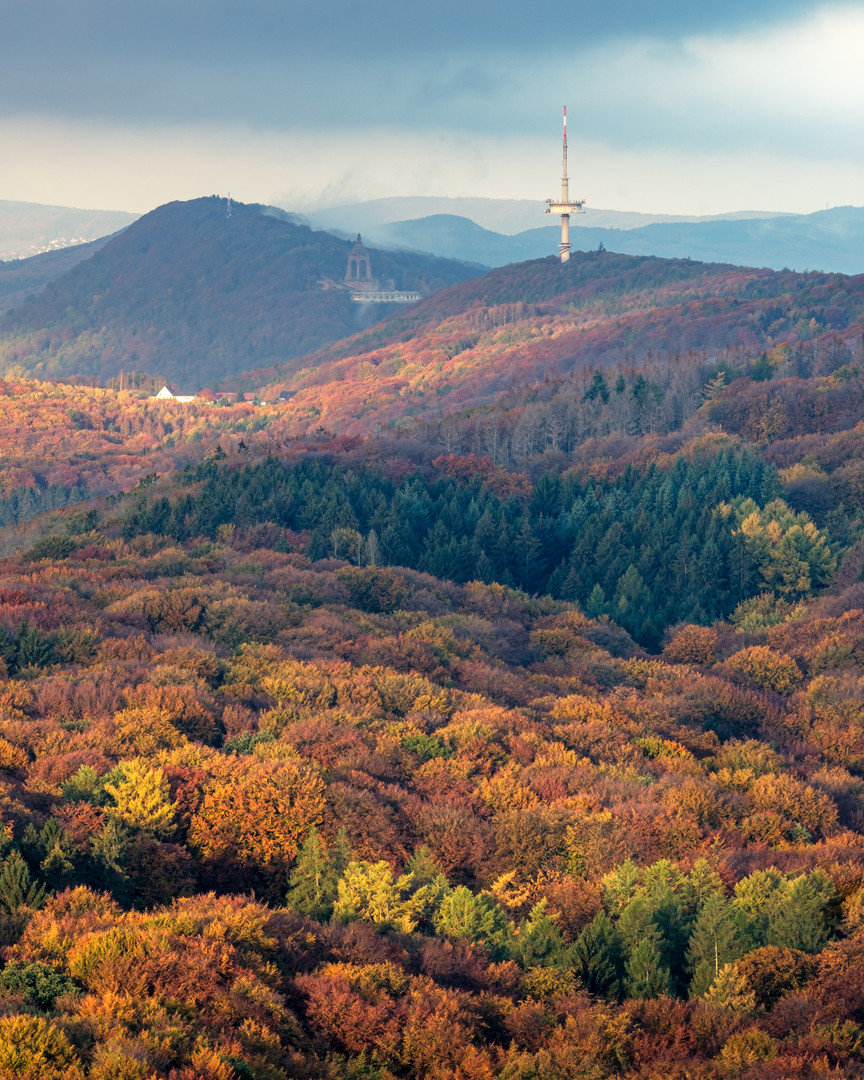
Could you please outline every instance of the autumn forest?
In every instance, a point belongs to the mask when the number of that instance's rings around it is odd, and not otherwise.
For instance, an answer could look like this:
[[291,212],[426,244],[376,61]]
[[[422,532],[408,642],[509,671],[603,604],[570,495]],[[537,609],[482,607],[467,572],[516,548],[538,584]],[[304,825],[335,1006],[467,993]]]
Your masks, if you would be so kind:
[[[392,269],[429,286],[422,304],[357,329],[337,301],[329,325],[287,299],[233,370],[246,331],[222,338],[190,316],[200,299],[173,292],[178,341],[214,386],[223,378],[250,399],[154,400],[170,325],[131,363],[154,309],[137,277],[124,295],[109,259],[158,258],[132,231],[3,317],[0,355],[0,1080],[771,1080],[861,1077],[864,1055],[864,280],[593,254],[495,270],[392,261]],[[336,266],[339,242],[269,218],[224,257],[235,262],[265,240],[258,281],[277,258],[312,292],[317,244]],[[218,217],[203,199],[194,219],[208,242]],[[240,267],[233,319],[255,289]],[[231,290],[229,269],[217,267],[201,288]],[[280,345],[292,325],[308,342],[291,355]],[[102,308],[97,342],[82,297]]]

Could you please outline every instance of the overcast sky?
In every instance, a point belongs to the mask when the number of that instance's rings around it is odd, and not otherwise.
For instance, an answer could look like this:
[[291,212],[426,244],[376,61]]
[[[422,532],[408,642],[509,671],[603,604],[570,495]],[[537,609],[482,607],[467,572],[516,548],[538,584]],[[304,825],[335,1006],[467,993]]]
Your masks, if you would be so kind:
[[0,0],[0,198],[143,211],[170,199],[217,193],[301,210],[391,195],[481,195],[542,200],[557,193],[560,170],[560,108],[568,104],[572,192],[596,207],[675,213],[712,213],[749,209],[813,211],[829,205],[864,204],[864,3],[825,4],[809,0],[725,0],[722,7],[699,0],[608,0],[604,1],[443,0],[415,5],[400,0],[83,0]]

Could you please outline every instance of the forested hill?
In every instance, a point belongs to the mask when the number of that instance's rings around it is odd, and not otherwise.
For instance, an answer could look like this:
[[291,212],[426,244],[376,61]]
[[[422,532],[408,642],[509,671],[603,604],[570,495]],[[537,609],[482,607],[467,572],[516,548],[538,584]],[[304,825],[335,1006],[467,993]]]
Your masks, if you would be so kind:
[[[141,218],[85,262],[78,265],[0,321],[0,367],[44,379],[94,375],[101,382],[123,371],[136,371],[174,381],[193,389],[243,370],[303,354],[351,334],[382,315],[382,308],[355,305],[344,291],[320,289],[322,278],[343,279],[350,244],[327,233],[312,231],[283,212],[255,205],[233,204],[229,217],[225,199],[212,197],[164,205]],[[478,268],[422,255],[373,252],[373,271],[378,278],[425,294],[477,274]]]
[[578,255],[565,265],[553,258],[511,265],[438,293],[357,336],[270,370],[251,373],[247,385],[295,390],[292,405],[299,419],[339,432],[361,433],[414,416],[435,416],[488,403],[513,388],[595,367],[636,366],[652,356],[674,357],[691,351],[703,361],[734,357],[756,358],[784,342],[792,347],[835,333],[850,341],[860,334],[864,312],[864,277],[784,272],[596,252]]

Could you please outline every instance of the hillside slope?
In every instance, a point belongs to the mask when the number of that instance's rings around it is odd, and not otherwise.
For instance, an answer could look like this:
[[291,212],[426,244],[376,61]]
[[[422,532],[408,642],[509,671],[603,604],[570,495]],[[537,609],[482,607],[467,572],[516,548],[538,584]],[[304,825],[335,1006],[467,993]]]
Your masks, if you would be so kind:
[[753,357],[785,341],[793,346],[829,332],[854,337],[864,321],[864,278],[734,268],[729,266],[593,252],[562,265],[554,258],[508,266],[440,293],[356,337],[271,370],[251,373],[248,384],[296,391],[290,404],[299,423],[357,435],[413,416],[436,417],[462,409],[488,405],[513,388],[573,375],[590,367],[633,366],[653,356],[693,353],[705,360],[736,352]]
[[[383,314],[378,306],[360,309],[343,290],[321,290],[321,278],[343,279],[350,244],[328,234],[314,232],[280,211],[235,203],[228,218],[224,199],[213,197],[165,205],[144,216],[91,257],[51,284],[40,294],[0,320],[0,367],[44,379],[87,375],[103,381],[123,371],[144,372],[194,388],[244,369],[296,356],[348,335]],[[373,254],[373,272],[381,279],[392,279],[397,287],[429,292],[477,274],[478,269],[418,254]]]
[[60,277],[79,264],[90,258],[112,238],[104,237],[90,242],[40,254],[24,259],[0,263],[0,313],[22,304],[25,300],[41,291],[46,285]]
[[[0,1036],[7,1076],[189,1080],[308,1078],[404,1080],[646,1080],[650,1077],[851,1080],[861,1075],[864,984],[864,793],[860,695],[864,633],[860,586],[774,626],[679,626],[661,657],[649,658],[607,619],[589,619],[573,605],[474,580],[462,586],[415,571],[313,558],[296,530],[236,517],[205,541],[137,531],[135,502],[109,516],[71,514],[64,534],[44,537],[23,556],[2,561],[3,716],[4,877],[15,908],[1,912],[6,958],[0,981]],[[363,502],[356,477],[307,459],[294,468],[269,460],[264,496],[322,491],[325,511]],[[248,494],[236,509],[265,511],[258,476],[214,462],[180,481],[176,498]],[[423,485],[415,475],[398,486],[402,517],[423,513]],[[475,485],[446,493],[463,507],[479,493]],[[41,1049],[52,1071],[21,1071]],[[150,511],[173,494],[156,484]]]

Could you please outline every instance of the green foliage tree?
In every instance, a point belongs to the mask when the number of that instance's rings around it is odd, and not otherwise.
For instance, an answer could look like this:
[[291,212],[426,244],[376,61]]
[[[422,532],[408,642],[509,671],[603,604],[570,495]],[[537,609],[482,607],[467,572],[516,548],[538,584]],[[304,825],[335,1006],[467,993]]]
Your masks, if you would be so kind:
[[[406,874],[411,874],[414,883],[418,887],[428,884],[440,877],[445,876],[442,867],[433,855],[428,845],[424,844],[415,850],[405,867]],[[435,757],[440,755],[429,755]]]
[[79,993],[79,988],[73,981],[54,968],[40,962],[23,964],[12,961],[0,971],[0,992],[20,997],[26,1002],[41,1010],[49,1010],[58,996]]
[[75,548],[75,542],[68,536],[46,535],[39,540],[26,552],[26,558],[31,562],[38,562],[44,560],[50,560],[55,561],[65,559]]
[[23,908],[37,909],[41,906],[45,898],[45,888],[33,881],[27,864],[18,850],[13,850],[4,860],[0,869],[0,904],[5,913],[14,914]]
[[511,942],[511,953],[523,968],[551,966],[563,963],[565,950],[564,938],[556,924],[556,919],[548,914],[548,900],[544,898],[532,907],[527,919],[519,927]]
[[744,913],[753,944],[758,947],[765,943],[769,920],[777,895],[782,892],[784,885],[784,877],[776,868],[755,871],[737,883],[734,889],[733,904]]
[[86,801],[97,805],[104,801],[104,795],[101,778],[92,766],[82,764],[74,774],[62,784],[62,790],[63,798],[70,801]]
[[129,845],[129,831],[123,823],[115,818],[108,818],[102,829],[90,839],[90,854],[95,882],[109,888],[116,893],[120,891],[122,884],[127,878],[125,867],[127,853]]
[[70,883],[74,875],[77,856],[77,850],[71,839],[60,826],[55,818],[50,818],[41,831],[39,841],[43,856],[39,868],[47,884],[54,890]]
[[[666,992],[682,988],[685,978],[685,954],[692,916],[690,906],[698,894],[688,879],[669,860],[660,860],[640,872],[638,883],[633,889],[632,898],[620,915],[618,927],[627,948],[628,965],[642,945],[649,941],[657,951],[659,964],[668,983]],[[646,946],[639,954],[637,963],[640,992],[630,996],[642,996],[642,990],[655,977],[646,975],[651,963],[651,951]]]
[[608,403],[609,399],[609,390],[604,376],[602,371],[598,369],[594,371],[591,383],[582,400],[589,401],[594,401],[598,399],[604,404]]
[[604,906],[609,913],[617,917],[624,911],[636,895],[640,880],[640,873],[634,862],[628,859],[604,877],[601,884],[603,893]]
[[43,631],[38,627],[24,620],[18,629],[15,650],[14,668],[18,670],[34,667],[43,667],[48,666],[54,662],[54,640],[52,634]]
[[695,923],[687,948],[687,966],[692,975],[690,983],[690,997],[701,997],[715,982],[724,966],[731,963],[747,951],[747,919],[743,911],[735,906],[720,893],[714,893],[706,901]]
[[626,960],[624,988],[627,997],[638,999],[647,999],[661,996],[672,992],[672,979],[668,968],[663,963],[659,933],[648,931],[631,950]]
[[482,946],[494,957],[499,958],[505,955],[510,941],[512,929],[506,914],[494,898],[487,893],[472,894],[465,886],[460,886],[447,894],[442,900],[434,922],[436,932],[450,938],[467,940]]

